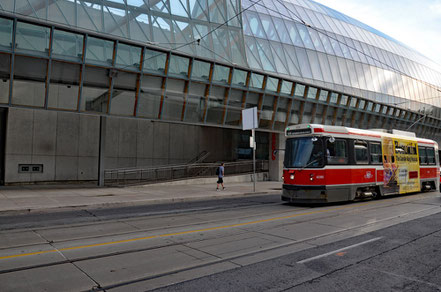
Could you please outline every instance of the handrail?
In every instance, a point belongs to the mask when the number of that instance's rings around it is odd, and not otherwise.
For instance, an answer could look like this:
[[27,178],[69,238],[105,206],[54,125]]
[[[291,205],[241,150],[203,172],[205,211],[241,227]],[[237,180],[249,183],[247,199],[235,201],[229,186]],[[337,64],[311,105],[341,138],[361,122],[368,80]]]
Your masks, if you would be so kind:
[[[108,186],[115,185],[126,185],[145,184],[193,178],[202,177],[211,177],[215,176],[216,169],[219,167],[219,163],[195,163],[191,164],[186,164],[138,168],[134,167],[132,168],[108,169],[104,170],[104,184]],[[253,167],[251,159],[246,161],[232,162],[224,163],[225,173],[227,175],[251,173],[253,172]],[[263,172],[268,171],[268,160],[258,160],[256,163],[256,172]]]
[[207,158],[210,154],[208,151],[205,150],[200,153],[194,158],[187,163],[190,164],[199,163],[201,162]]

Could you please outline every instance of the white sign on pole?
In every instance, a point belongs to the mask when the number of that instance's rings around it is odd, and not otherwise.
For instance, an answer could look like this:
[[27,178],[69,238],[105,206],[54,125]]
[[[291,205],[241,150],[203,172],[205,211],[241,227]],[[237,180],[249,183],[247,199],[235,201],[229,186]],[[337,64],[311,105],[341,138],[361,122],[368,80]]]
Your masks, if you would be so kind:
[[247,130],[254,129],[258,127],[257,114],[257,107],[252,107],[254,108],[250,108],[242,110],[242,126],[243,130]]

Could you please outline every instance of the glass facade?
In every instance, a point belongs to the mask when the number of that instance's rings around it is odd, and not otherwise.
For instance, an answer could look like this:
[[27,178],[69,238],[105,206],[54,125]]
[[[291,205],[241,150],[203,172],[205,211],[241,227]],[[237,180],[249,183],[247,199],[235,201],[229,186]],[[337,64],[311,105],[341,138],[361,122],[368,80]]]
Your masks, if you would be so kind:
[[64,0],[52,1],[34,0],[25,2],[12,0],[0,3],[0,103],[4,105],[126,116],[189,123],[217,125],[241,128],[241,109],[257,106],[259,113],[259,127],[265,130],[282,132],[289,123],[321,123],[371,128],[388,126],[405,128],[420,120],[418,131],[427,136],[437,133],[441,125],[441,71],[440,66],[393,39],[349,17],[309,0],[270,1],[228,0],[144,0],[94,1]]
[[279,1],[264,0],[253,6],[254,1],[242,0],[242,7],[252,7],[243,13],[243,20],[246,50],[250,68],[273,73],[286,77],[336,90],[417,111],[441,106],[440,90],[441,84],[441,66],[386,35],[358,21],[320,4],[310,1],[291,0]]

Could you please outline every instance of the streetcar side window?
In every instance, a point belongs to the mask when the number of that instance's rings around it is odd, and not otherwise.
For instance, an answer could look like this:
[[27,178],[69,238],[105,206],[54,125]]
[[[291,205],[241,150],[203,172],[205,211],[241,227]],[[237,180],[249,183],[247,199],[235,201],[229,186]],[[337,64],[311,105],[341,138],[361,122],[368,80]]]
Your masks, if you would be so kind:
[[326,151],[327,161],[328,164],[346,164],[348,163],[348,159],[347,144],[346,140],[340,139],[334,139],[336,140],[332,143],[329,141],[327,141],[327,147]]
[[369,163],[368,152],[367,142],[363,141],[356,141],[354,142],[355,158],[356,164],[367,164]]
[[433,165],[435,164],[435,155],[434,148],[428,147],[427,149],[426,147],[427,162],[428,164]]
[[382,156],[381,143],[370,142],[370,160],[372,164],[382,164]]
[[425,164],[427,164],[427,160],[426,149],[425,147],[420,147],[420,146],[418,147],[419,159],[420,165]]

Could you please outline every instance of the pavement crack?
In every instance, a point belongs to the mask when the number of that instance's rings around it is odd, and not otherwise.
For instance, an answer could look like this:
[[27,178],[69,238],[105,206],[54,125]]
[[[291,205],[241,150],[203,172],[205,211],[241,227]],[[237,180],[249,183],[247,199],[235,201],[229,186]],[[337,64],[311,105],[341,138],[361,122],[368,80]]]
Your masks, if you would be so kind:
[[52,240],[47,239],[42,235],[35,231],[34,231],[39,237],[47,242],[63,259],[64,257],[64,263],[68,263],[72,265],[78,270],[82,273],[94,283],[97,284],[91,288],[92,290],[90,291],[104,291],[106,290],[102,289],[100,283],[97,281],[90,275],[80,267],[73,261],[71,260],[67,257],[54,245]]

